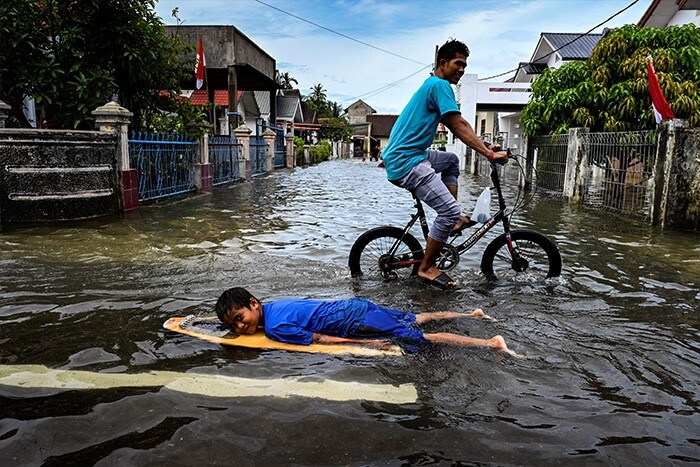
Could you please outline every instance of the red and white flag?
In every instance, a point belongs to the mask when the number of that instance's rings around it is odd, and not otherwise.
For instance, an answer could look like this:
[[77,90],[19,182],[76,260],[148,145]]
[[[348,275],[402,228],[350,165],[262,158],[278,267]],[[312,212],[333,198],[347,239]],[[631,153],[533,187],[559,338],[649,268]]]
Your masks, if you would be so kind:
[[205,68],[206,64],[204,52],[203,45],[202,37],[200,35],[199,41],[195,69],[196,84],[196,88],[199,89],[203,86],[205,78]]
[[669,105],[664,96],[654,69],[651,57],[647,57],[648,79],[648,84],[652,102],[656,123],[659,124],[662,120],[673,119],[675,117]]

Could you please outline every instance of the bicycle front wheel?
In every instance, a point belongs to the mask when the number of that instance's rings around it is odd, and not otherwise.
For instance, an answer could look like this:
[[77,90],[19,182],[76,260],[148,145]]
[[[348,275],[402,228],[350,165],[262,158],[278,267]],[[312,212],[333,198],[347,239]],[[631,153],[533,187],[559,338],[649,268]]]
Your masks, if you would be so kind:
[[488,280],[502,279],[517,282],[535,282],[542,281],[548,278],[560,276],[562,263],[559,251],[555,244],[547,237],[541,233],[529,230],[512,230],[511,237],[515,244],[518,255],[514,260],[508,247],[505,233],[498,237],[490,243],[484,252],[481,263],[481,270]]
[[[423,256],[423,249],[420,243],[414,236],[395,227],[379,227],[370,230],[361,235],[352,246],[348,263],[352,277],[358,277],[381,278],[387,280],[395,279],[402,275],[408,276],[416,274]],[[399,244],[393,255],[389,254],[391,248],[398,240]]]

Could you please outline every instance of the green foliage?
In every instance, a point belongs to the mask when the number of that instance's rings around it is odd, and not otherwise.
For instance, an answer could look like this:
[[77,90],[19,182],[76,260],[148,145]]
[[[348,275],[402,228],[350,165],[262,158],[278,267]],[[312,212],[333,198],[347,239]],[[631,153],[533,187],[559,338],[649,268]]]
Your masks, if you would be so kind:
[[648,86],[646,56],[653,56],[655,69],[663,92],[676,117],[690,120],[690,126],[699,126],[700,119],[700,29],[693,25],[675,26],[664,28],[640,28],[634,25],[627,25],[610,33],[599,42],[588,60],[568,63],[557,69],[548,68],[533,84],[531,100],[520,115],[527,135],[566,133],[572,127],[589,127],[593,131],[622,131],[652,129],[655,125]]
[[[152,125],[160,111],[157,106],[167,99],[159,95],[160,90],[178,91],[181,80],[191,73],[191,66],[177,57],[188,49],[177,39],[165,36],[162,22],[154,12],[155,0],[15,0],[3,2],[0,9],[0,97],[13,107],[14,115],[24,126],[28,125],[21,114],[21,103],[24,95],[33,96],[44,111],[44,126],[52,128],[76,128],[91,129],[94,123],[90,112],[118,95],[122,104],[134,113],[133,127],[137,128]],[[175,101],[169,106],[179,106]]]
[[332,141],[350,141],[352,134],[352,130],[347,119],[343,117],[339,117],[337,118],[326,118],[322,122],[319,134],[321,139]]
[[326,161],[330,158],[332,151],[331,144],[327,141],[322,141],[315,145],[309,148],[310,155],[313,160],[318,163]]

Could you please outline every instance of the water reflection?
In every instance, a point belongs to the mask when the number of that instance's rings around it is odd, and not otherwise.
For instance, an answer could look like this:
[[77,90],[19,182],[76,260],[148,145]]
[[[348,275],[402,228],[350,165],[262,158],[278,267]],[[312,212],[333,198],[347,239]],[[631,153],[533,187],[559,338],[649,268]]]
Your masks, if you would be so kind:
[[[124,220],[104,219],[58,226],[22,226],[0,232],[0,363],[119,373],[154,371],[200,372],[258,379],[299,378],[398,385],[411,382],[418,390],[419,402],[399,405],[365,401],[327,402],[300,397],[281,399],[258,397],[223,401],[171,392],[164,388],[77,391],[48,396],[30,388],[15,394],[0,386],[0,459],[6,465],[62,462],[146,464],[192,459],[209,464],[234,457],[239,464],[284,463],[312,464],[466,462],[529,464],[537,461],[604,463],[700,461],[700,311],[700,250],[695,233],[660,232],[638,221],[564,204],[559,200],[538,197],[515,216],[514,227],[539,229],[559,243],[565,267],[562,280],[546,284],[487,284],[478,273],[480,254],[467,255],[453,272],[462,289],[442,294],[411,280],[401,282],[351,281],[346,265],[350,245],[365,229],[384,224],[403,225],[412,211],[410,195],[386,182],[382,171],[368,164],[344,161],[262,177],[174,203],[143,207],[138,217]],[[170,316],[210,311],[219,292],[233,285],[246,285],[263,300],[292,296],[323,298],[366,297],[382,304],[417,311],[482,307],[500,321],[432,323],[428,330],[457,332],[483,338],[501,333],[515,350],[531,358],[517,362],[486,351],[441,348],[399,358],[367,359],[228,348],[164,331],[160,326]],[[488,180],[462,175],[461,200],[467,211]]]

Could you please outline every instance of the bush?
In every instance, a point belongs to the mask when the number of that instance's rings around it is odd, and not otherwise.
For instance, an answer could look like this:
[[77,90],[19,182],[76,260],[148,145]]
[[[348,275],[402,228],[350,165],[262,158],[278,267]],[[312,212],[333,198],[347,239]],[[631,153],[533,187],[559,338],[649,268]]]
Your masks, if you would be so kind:
[[327,141],[321,141],[316,145],[309,148],[311,158],[317,163],[323,162],[329,160],[332,152],[331,144]]

